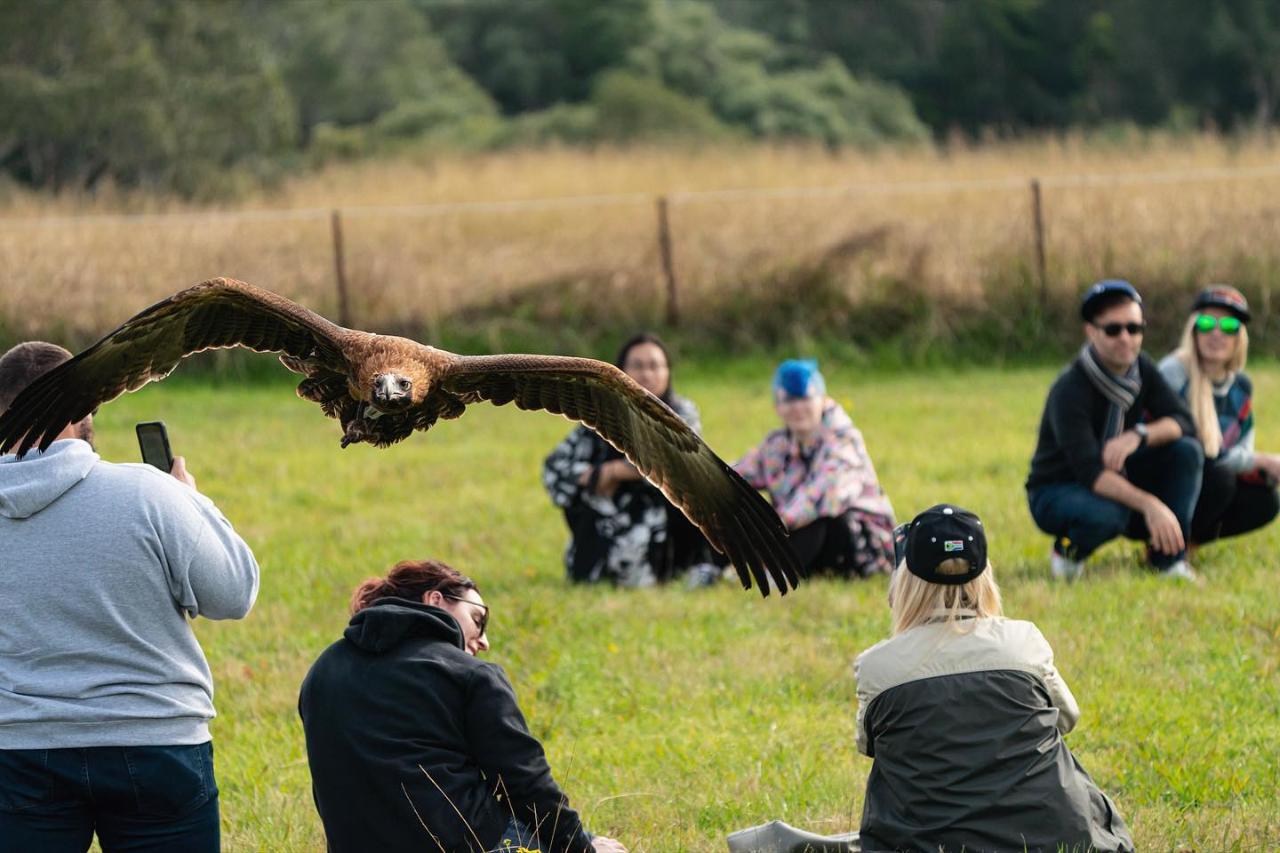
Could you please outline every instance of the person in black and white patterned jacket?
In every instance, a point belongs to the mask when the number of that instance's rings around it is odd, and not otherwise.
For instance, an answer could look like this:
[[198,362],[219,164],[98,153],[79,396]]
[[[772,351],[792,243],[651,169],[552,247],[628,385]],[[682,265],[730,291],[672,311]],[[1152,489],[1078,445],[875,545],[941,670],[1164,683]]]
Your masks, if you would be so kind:
[[[711,563],[711,548],[699,531],[615,449],[589,428],[579,425],[545,458],[542,475],[543,484],[555,505],[563,510],[571,535],[564,557],[567,576],[571,582],[608,582],[627,587],[652,586],[692,569],[689,577],[703,583],[714,581],[721,574]],[[639,334],[628,340],[620,350],[615,365],[664,402],[696,431],[700,431],[699,412],[692,402],[673,393],[669,357],[665,346],[655,335]]]

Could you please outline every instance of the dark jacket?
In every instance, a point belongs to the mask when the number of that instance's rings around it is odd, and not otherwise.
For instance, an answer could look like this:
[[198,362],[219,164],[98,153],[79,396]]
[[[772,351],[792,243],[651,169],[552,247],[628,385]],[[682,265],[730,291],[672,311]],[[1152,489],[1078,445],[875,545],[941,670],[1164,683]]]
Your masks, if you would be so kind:
[[[1043,485],[1074,481],[1090,489],[1104,469],[1102,460],[1103,434],[1110,403],[1092,384],[1077,359],[1060,374],[1050,389],[1041,420],[1038,440],[1026,486],[1029,492]],[[1177,420],[1184,436],[1195,437],[1195,427],[1185,402],[1167,383],[1152,360],[1144,354],[1139,354],[1138,363],[1141,380],[1141,391],[1125,415],[1123,428],[1128,429],[1143,420],[1150,422],[1168,416]]]
[[416,851],[485,851],[498,847],[512,815],[528,825],[539,827],[543,853],[590,851],[590,839],[553,778],[540,743],[530,733],[502,668],[465,653],[458,623],[444,610],[405,600],[384,598],[354,616],[341,639],[322,652],[303,682],[299,702],[316,803],[331,851]]
[[1074,728],[1080,708],[1053,664],[1052,649],[1030,622],[994,618],[976,619],[970,614],[958,627],[935,621],[905,631],[859,655],[855,671],[858,682],[858,750],[875,758],[867,783],[860,837],[862,851],[921,851],[925,853],[1056,853],[1060,850],[1132,853],[1133,843],[1113,802],[1098,788],[1067,747],[1062,735]]

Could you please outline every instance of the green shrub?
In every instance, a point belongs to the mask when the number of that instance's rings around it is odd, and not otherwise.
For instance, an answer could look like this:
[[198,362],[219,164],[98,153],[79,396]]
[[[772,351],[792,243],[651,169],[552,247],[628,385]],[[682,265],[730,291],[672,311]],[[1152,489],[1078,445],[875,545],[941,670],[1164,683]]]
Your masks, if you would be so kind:
[[596,111],[598,137],[606,141],[621,142],[673,139],[694,139],[710,141],[721,141],[731,136],[733,132],[716,118],[704,102],[691,98],[667,88],[660,81],[624,72],[611,72],[598,79],[590,100]]
[[718,18],[711,7],[691,0],[674,0],[661,6],[654,37],[631,52],[628,66],[639,76],[652,77],[685,96],[705,103],[717,118],[763,139],[814,139],[832,146],[849,145],[867,146],[889,141],[923,142],[929,135],[904,92],[892,85],[858,81],[837,58],[823,54],[812,60],[800,60],[763,34],[730,26]]
[[370,145],[367,129],[362,126],[342,127],[324,121],[313,128],[311,142],[307,150],[308,159],[314,167],[329,162],[355,160],[365,156],[369,153]]
[[496,134],[494,143],[499,146],[538,146],[559,142],[570,144],[591,144],[599,139],[598,117],[596,110],[592,105],[558,104],[548,109],[522,114],[506,121]]

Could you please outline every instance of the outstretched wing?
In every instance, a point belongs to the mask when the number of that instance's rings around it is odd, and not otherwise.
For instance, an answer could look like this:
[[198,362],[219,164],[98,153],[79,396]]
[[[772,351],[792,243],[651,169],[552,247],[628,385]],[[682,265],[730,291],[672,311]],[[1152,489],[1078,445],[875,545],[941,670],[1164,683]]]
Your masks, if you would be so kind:
[[70,360],[44,374],[23,390],[0,418],[0,453],[15,448],[20,455],[36,444],[45,450],[65,427],[84,418],[102,404],[168,375],[184,357],[208,349],[242,346],[261,352],[280,351],[296,359],[333,364],[336,369],[345,369],[341,341],[350,332],[287,299],[239,281],[217,278],[193,286],[149,307]]
[[499,406],[513,401],[520,409],[539,409],[557,413],[588,425],[619,451],[705,534],[710,543],[732,560],[746,589],[754,578],[763,595],[768,595],[770,576],[783,594],[798,583],[800,564],[787,539],[786,528],[766,500],[708,447],[669,407],[612,365],[590,359],[527,355],[459,356],[440,378],[441,387],[468,402],[487,400]]

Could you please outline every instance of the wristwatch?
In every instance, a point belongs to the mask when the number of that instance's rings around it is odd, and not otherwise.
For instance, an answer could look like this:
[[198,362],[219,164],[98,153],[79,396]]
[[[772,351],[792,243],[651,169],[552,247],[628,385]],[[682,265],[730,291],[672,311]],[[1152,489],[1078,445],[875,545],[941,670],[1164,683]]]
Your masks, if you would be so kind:
[[1131,428],[1139,436],[1139,447],[1143,447],[1147,444],[1149,432],[1148,427],[1146,423],[1138,422]]

